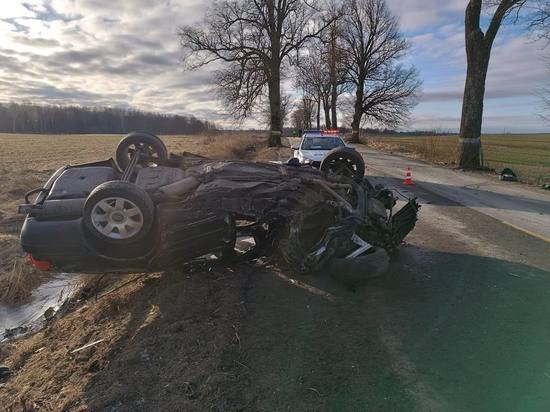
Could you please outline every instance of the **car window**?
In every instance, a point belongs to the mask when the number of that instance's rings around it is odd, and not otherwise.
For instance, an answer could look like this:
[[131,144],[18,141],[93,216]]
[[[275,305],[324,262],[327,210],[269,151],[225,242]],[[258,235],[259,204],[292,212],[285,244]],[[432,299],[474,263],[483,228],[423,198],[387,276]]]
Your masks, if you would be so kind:
[[344,146],[344,142],[340,138],[336,137],[318,136],[310,136],[308,137],[304,137],[301,148],[303,150],[330,150],[339,147]]

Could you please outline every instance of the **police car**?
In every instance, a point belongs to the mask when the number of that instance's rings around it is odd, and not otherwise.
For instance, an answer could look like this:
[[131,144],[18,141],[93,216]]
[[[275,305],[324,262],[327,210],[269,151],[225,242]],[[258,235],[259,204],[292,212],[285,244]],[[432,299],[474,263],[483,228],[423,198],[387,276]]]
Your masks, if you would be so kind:
[[331,150],[341,147],[346,147],[346,145],[340,134],[339,130],[307,130],[303,135],[300,144],[291,148],[294,149],[294,158],[297,158],[300,162],[300,164],[306,164],[318,168],[323,160]]

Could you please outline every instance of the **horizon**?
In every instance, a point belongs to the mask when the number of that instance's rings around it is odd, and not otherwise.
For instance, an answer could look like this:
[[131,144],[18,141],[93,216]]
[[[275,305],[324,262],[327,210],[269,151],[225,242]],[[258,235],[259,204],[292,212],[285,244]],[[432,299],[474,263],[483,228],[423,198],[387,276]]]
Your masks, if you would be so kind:
[[[68,0],[15,0],[3,5],[0,15],[0,32],[4,41],[0,48],[0,102],[75,105],[90,107],[128,108],[165,114],[184,115],[215,122],[219,128],[241,130],[260,127],[256,119],[249,119],[240,126],[225,115],[212,84],[213,66],[194,72],[184,72],[181,62],[182,53],[175,33],[179,26],[199,21],[212,1],[182,0],[152,4],[145,0],[123,1],[112,4],[106,0],[84,0],[77,3]],[[415,64],[424,83],[419,103],[413,112],[410,122],[399,130],[439,130],[457,133],[459,127],[465,74],[465,60],[463,22],[466,0],[451,0],[443,4],[436,0],[388,0],[389,5],[400,18],[402,31],[411,44],[411,50],[403,62]],[[501,30],[494,45],[487,82],[483,134],[543,133],[550,130],[548,122],[541,117],[542,104],[537,94],[548,80],[546,43],[534,39],[519,26],[506,25]],[[293,94],[288,80],[282,84],[287,93]],[[134,13],[146,7],[149,13]]]

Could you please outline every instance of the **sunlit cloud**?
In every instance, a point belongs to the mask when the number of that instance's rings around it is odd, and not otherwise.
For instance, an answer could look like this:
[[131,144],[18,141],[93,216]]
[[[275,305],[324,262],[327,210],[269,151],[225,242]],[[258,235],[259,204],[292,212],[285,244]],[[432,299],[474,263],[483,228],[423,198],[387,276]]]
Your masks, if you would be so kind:
[[[213,86],[213,67],[194,72],[184,72],[181,62],[182,57],[176,33],[179,26],[199,22],[212,0],[167,0],[161,1],[139,0],[3,0],[0,12],[0,101],[28,101],[43,103],[117,106],[178,114],[188,114],[230,126],[236,126],[227,116]],[[403,30],[412,45],[407,62],[417,66],[424,80],[421,101],[408,128],[432,128],[440,124],[455,132],[458,127],[465,68],[463,21],[464,0],[388,0],[389,5],[400,18]],[[520,31],[506,26],[499,35],[493,54],[487,87],[487,113],[486,130],[498,130],[520,126],[526,130],[539,130],[545,127],[536,113],[538,109],[534,93],[548,78],[544,56],[546,51]],[[254,126],[258,123],[252,118],[244,126]],[[505,101],[508,108],[504,111],[497,103]],[[285,87],[289,92],[292,82],[285,82]]]

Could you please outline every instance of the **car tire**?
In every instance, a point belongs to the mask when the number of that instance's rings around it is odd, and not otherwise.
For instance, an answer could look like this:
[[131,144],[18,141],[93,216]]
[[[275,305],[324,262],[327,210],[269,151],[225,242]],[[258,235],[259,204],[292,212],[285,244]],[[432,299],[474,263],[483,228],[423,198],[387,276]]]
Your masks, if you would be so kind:
[[[312,256],[321,246],[326,236],[326,232],[331,225],[328,218],[322,218],[325,212],[325,205],[313,207],[295,214],[289,221],[284,224],[276,242],[277,248],[282,257],[296,273],[304,274],[320,271],[336,252],[330,248],[317,257]],[[311,230],[311,220],[319,220],[325,224],[320,225],[316,225],[315,230]]]
[[[147,154],[154,158],[158,158],[160,160],[166,160],[168,157],[168,151],[163,141],[158,137],[154,135],[142,132],[132,132],[122,139],[117,146],[116,155],[116,164],[120,171],[123,172],[130,162],[132,151],[139,148]],[[138,163],[142,166],[148,166],[154,162],[148,161]]]
[[343,175],[347,176],[358,182],[363,180],[365,173],[365,164],[361,155],[354,149],[347,147],[339,147],[341,148],[336,148],[330,151],[321,163],[320,170],[328,174]]
[[87,230],[100,240],[113,245],[126,245],[138,242],[148,235],[151,230],[154,219],[154,204],[148,194],[141,188],[129,182],[119,181],[110,181],[100,185],[93,190],[86,200],[83,211],[83,221]]

